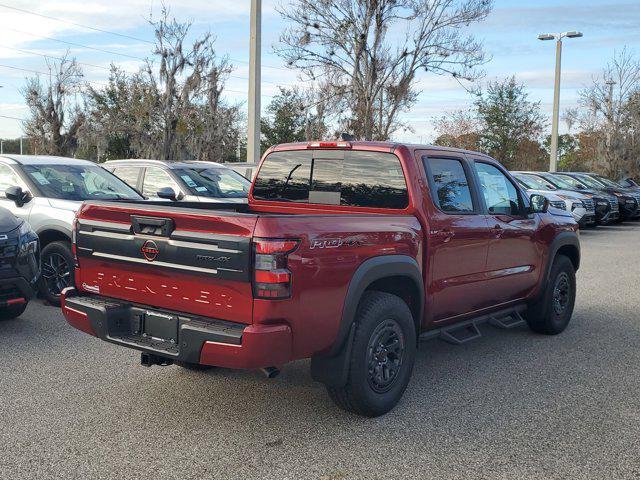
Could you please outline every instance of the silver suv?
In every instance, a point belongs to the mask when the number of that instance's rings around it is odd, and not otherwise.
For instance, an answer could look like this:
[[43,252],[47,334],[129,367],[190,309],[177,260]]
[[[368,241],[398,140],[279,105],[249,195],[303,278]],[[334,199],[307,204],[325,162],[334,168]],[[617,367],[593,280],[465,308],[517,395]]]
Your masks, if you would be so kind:
[[139,200],[143,198],[133,189],[109,172],[92,162],[61,157],[9,155],[0,155],[0,205],[28,222],[39,236],[42,250],[42,280],[40,289],[43,297],[53,304],[59,303],[59,296],[62,289],[73,284],[73,256],[71,250],[71,231],[75,214],[84,200]]
[[222,164],[214,162],[196,161],[169,162],[165,161],[136,159],[106,161],[102,165],[132,187],[137,189],[146,197],[154,200],[161,199],[175,201],[185,201],[227,203],[246,203],[251,182],[235,171]]

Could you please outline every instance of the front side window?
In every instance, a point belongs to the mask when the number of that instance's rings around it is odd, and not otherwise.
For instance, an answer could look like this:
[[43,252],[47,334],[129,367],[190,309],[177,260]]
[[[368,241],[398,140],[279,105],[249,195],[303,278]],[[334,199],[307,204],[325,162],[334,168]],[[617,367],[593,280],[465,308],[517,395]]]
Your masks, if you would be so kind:
[[521,212],[517,189],[511,181],[504,173],[494,166],[486,163],[475,162],[475,167],[478,175],[483,196],[489,213],[495,215],[504,215],[517,216]]
[[174,181],[168,173],[161,169],[156,167],[148,167],[145,171],[143,183],[143,195],[153,198],[157,198],[157,192],[163,188],[172,188],[176,194],[180,193],[179,189]]
[[231,169],[223,167],[194,167],[192,168],[182,168],[173,170],[174,174],[181,178],[189,192],[193,195],[214,198],[243,198],[247,197],[249,189],[251,183],[244,177]]
[[23,165],[22,169],[28,175],[45,197],[77,201],[93,199],[124,199],[137,200],[141,199],[140,195],[125,183],[110,172],[98,166],[88,165],[46,165]]
[[5,192],[7,188],[14,186],[22,186],[22,182],[20,180],[18,176],[8,165],[0,164],[0,198],[6,198]]
[[442,211],[449,213],[468,213],[474,211],[469,182],[461,161],[453,159],[424,158],[424,161],[429,163],[427,169],[431,178],[434,200]]
[[398,157],[392,154],[361,151],[338,151],[309,150],[305,151],[274,152],[266,158],[256,178],[253,193],[255,199],[264,200],[374,208],[405,209],[408,205],[408,194],[403,172]]

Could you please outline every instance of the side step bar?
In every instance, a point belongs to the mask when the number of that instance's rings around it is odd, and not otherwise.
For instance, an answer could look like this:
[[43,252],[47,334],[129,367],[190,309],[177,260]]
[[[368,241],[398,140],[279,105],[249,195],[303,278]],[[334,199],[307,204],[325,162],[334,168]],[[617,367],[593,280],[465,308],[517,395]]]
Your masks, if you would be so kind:
[[482,324],[487,323],[497,328],[506,329],[511,329],[522,325],[526,322],[520,313],[526,309],[525,305],[485,315],[445,327],[433,329],[425,332],[420,335],[420,341],[437,338],[452,344],[461,345],[481,337],[482,335],[478,327]]

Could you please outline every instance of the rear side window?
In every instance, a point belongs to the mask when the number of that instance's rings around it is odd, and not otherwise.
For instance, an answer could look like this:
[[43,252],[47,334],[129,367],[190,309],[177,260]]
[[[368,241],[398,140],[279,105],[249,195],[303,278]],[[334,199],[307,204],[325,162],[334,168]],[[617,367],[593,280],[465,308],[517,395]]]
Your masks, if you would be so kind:
[[127,166],[125,167],[117,167],[112,170],[114,174],[130,186],[137,189],[138,178],[140,169],[139,167],[133,167]]
[[408,206],[408,194],[403,172],[399,160],[395,155],[377,152],[353,151],[310,150],[306,151],[276,152],[266,158],[256,178],[253,193],[255,199],[265,200],[375,208],[403,209]]
[[469,213],[474,211],[474,208],[468,179],[462,164],[459,160],[453,159],[426,158],[424,159],[428,166],[426,171],[430,172],[434,200],[442,211],[448,213]]

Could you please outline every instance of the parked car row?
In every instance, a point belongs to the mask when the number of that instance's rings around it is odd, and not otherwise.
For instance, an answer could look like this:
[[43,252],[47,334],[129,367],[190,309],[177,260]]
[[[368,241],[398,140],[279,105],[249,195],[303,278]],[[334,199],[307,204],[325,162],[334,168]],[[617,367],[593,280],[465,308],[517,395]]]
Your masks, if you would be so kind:
[[572,172],[513,172],[514,176],[527,191],[543,193],[548,198],[553,207],[571,211],[573,217],[582,227],[596,224],[605,225],[613,222],[640,219],[640,190],[632,179],[625,179],[625,185],[594,173]]
[[71,247],[72,225],[77,211],[85,200],[120,201],[148,199],[152,200],[206,202],[245,203],[250,183],[246,178],[224,165],[212,162],[189,162],[173,163],[150,160],[131,160],[107,162],[101,166],[89,161],[61,157],[12,155],[0,155],[0,205],[20,219],[26,221],[37,235],[40,243],[42,272],[39,287],[40,293],[49,303],[58,304],[61,290],[74,284],[74,262]]

